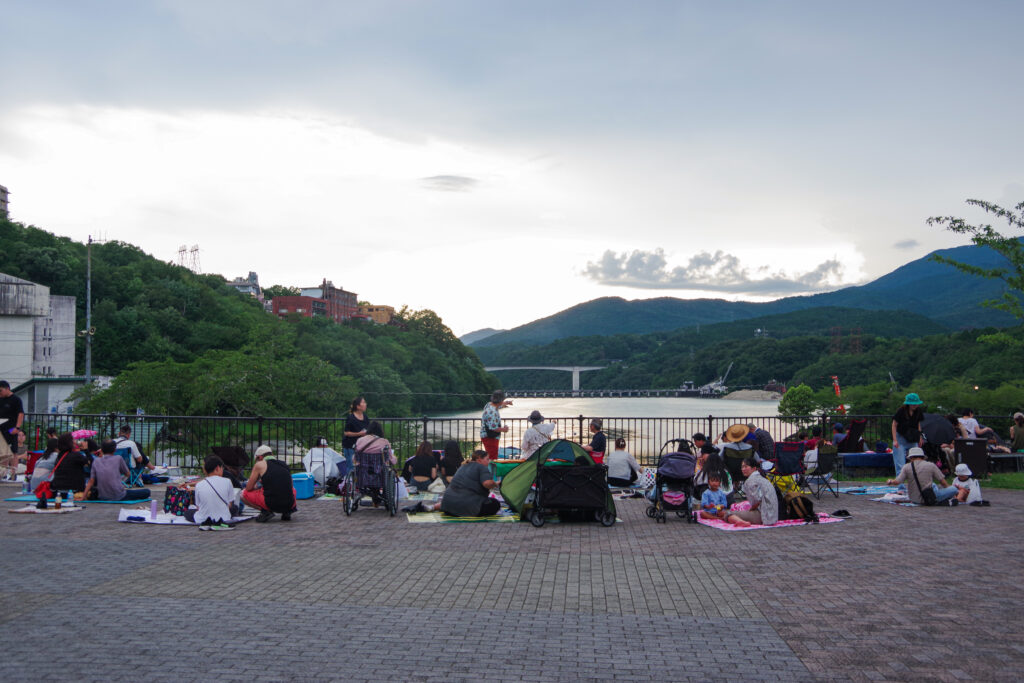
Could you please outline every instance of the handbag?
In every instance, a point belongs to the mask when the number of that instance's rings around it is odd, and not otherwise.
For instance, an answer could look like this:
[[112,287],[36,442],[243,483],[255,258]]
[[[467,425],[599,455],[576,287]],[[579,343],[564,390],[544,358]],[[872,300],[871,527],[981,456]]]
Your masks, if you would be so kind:
[[446,489],[446,485],[445,481],[440,477],[436,477],[427,488],[427,491],[431,493],[444,493]]
[[170,513],[179,516],[184,516],[185,513],[194,502],[194,495],[192,490],[172,486],[167,488],[165,493],[163,506],[164,512]]
[[48,499],[56,497],[51,488],[51,482],[56,471],[70,450],[63,455],[61,457],[51,470],[46,480],[40,483],[35,489],[34,494],[36,498],[46,498]]
[[930,485],[926,489],[921,487],[920,483],[917,476],[915,463],[912,460],[911,464],[913,475],[917,486],[921,494],[922,502],[923,506],[933,506],[937,505],[937,498],[934,490]]

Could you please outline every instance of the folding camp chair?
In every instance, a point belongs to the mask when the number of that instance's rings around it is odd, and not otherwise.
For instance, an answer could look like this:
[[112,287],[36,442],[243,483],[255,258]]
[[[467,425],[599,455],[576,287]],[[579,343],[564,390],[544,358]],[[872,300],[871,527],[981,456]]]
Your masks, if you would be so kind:
[[817,465],[813,473],[804,475],[804,484],[818,500],[821,500],[823,491],[829,490],[835,497],[839,498],[839,492],[837,474],[837,464],[839,456],[833,448],[819,449]]
[[775,447],[774,460],[775,466],[772,471],[773,478],[779,481],[774,482],[785,492],[789,490],[801,490],[807,486],[805,479],[805,469],[803,460],[806,450],[806,444],[802,442],[776,442]]
[[115,450],[115,454],[123,458],[129,470],[128,488],[143,487],[142,476],[146,469],[144,465],[140,464],[136,465],[130,448],[121,448]]
[[861,443],[867,421],[864,419],[852,419],[850,425],[845,437],[836,445],[839,453],[846,453],[863,452],[863,448]]
[[954,444],[954,452],[957,463],[966,463],[975,478],[981,479],[988,477],[989,463],[989,457],[987,449],[987,441],[983,439],[955,439]]

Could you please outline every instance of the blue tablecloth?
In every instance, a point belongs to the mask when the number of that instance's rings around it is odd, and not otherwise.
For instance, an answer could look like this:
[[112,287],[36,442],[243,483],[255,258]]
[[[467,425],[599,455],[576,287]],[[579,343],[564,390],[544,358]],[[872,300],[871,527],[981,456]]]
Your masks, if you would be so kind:
[[843,459],[843,468],[859,467],[893,468],[893,453],[862,452],[861,453],[848,453],[840,454]]

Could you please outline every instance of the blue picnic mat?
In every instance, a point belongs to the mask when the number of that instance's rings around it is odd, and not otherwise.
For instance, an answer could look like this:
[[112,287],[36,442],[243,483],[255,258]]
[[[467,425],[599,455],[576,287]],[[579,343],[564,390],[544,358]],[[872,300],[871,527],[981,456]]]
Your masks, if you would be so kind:
[[879,496],[891,493],[897,493],[897,487],[889,485],[867,485],[865,486],[852,486],[842,487],[838,490],[842,493],[847,493],[855,495],[872,495]]
[[[152,498],[145,498],[147,499],[111,501],[113,500],[77,500],[75,504],[112,504],[129,505],[139,503],[147,503],[151,502]],[[38,498],[30,494],[27,494],[4,499],[5,502],[37,502]]]

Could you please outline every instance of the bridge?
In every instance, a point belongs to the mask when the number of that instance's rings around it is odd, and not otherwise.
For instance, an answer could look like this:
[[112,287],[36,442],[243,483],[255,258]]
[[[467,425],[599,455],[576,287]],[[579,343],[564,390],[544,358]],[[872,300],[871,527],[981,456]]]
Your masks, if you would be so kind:
[[604,366],[493,366],[484,368],[486,372],[491,372],[511,370],[543,370],[564,371],[572,373],[572,391],[574,395],[579,393],[580,389],[580,372],[599,370],[604,369]]

